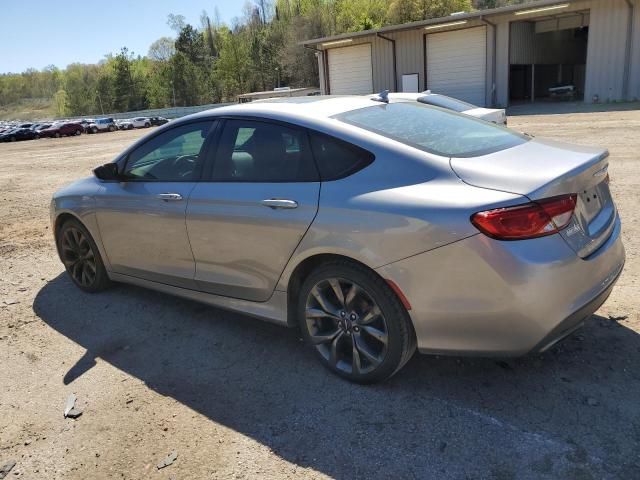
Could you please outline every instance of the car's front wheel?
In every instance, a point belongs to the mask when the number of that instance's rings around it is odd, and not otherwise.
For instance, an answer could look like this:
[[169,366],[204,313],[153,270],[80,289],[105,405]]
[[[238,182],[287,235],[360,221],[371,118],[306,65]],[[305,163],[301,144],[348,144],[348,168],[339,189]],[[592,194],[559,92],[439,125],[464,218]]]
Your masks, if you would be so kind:
[[111,283],[97,247],[90,234],[80,222],[74,219],[69,219],[59,229],[56,239],[59,253],[66,270],[75,284],[84,291],[92,293],[101,291],[109,287]]
[[364,267],[348,261],[337,260],[323,265],[310,274],[303,283],[298,301],[298,317],[303,336],[325,366],[335,373],[351,381],[359,383],[373,383],[385,380],[395,374],[411,357],[416,349],[415,335],[407,312],[397,296],[382,278]]

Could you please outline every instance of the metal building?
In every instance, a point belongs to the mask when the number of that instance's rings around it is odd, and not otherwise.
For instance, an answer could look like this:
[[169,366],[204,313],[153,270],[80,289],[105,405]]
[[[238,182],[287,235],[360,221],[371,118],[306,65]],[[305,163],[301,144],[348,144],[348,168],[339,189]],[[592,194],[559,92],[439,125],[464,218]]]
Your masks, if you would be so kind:
[[552,88],[560,86],[573,87],[576,97],[589,103],[640,99],[640,0],[541,0],[528,3],[500,8],[456,14],[446,17],[304,41],[303,46],[317,51],[321,91],[325,94],[364,94],[388,89],[392,91],[420,91],[427,90],[452,96],[483,106],[507,106],[512,103],[541,100],[553,94]]

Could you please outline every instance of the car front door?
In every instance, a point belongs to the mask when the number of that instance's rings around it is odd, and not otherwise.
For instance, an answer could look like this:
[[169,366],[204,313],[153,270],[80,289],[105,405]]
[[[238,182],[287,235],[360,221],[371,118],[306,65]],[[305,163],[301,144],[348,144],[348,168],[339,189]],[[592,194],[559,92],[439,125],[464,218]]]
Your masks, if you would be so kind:
[[213,121],[206,120],[183,124],[154,136],[128,154],[121,170],[122,180],[118,182],[103,182],[96,198],[96,214],[101,236],[112,270],[117,273],[187,288],[195,288],[194,276],[195,265],[185,225],[185,217],[188,198],[201,176],[208,136],[212,132]]
[[269,299],[286,264],[317,214],[320,186],[319,177],[311,154],[306,131],[289,125],[246,119],[226,119],[221,127],[213,166],[207,177],[195,187],[190,197],[187,213],[187,228],[196,263],[196,280],[199,289],[219,295],[254,301],[265,301]]

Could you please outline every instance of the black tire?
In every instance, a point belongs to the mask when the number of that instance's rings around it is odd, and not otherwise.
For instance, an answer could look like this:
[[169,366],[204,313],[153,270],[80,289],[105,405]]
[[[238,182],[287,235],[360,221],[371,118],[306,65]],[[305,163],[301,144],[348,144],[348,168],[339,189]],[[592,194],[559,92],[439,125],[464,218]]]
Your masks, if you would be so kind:
[[[112,285],[96,244],[87,229],[77,219],[70,219],[65,221],[56,234],[56,241],[58,252],[68,274],[75,285],[82,290],[89,293],[95,293],[105,290]],[[84,240],[78,240],[79,233]],[[90,255],[91,261],[87,260]]]
[[98,133],[98,128],[96,127],[92,127],[91,130],[92,133],[94,134]]
[[[407,363],[416,350],[415,333],[407,311],[397,296],[384,280],[376,274],[362,265],[346,260],[333,260],[315,269],[303,282],[297,302],[297,318],[303,336],[310,347],[316,354],[324,366],[334,373],[352,382],[366,384],[381,382],[391,377]],[[337,281],[343,296],[344,311],[338,306],[333,316],[314,317],[319,310],[317,297],[311,294],[313,289],[317,295],[319,286]],[[367,323],[362,307],[358,318],[358,307],[352,297],[351,306],[347,303],[350,285],[356,285],[358,292],[364,292],[361,306],[369,304],[379,312],[375,316],[377,324]],[[351,344],[353,348],[350,357],[352,363],[349,367],[349,351]],[[380,340],[368,333],[370,330],[379,335]],[[318,339],[331,338],[330,342],[324,341],[318,344]],[[376,360],[370,362],[369,357],[373,352]],[[376,347],[377,341],[380,349],[372,351],[371,346]],[[355,314],[350,321],[346,324],[351,312]],[[320,326],[318,322],[324,322],[329,326]],[[333,301],[332,307],[341,302]],[[346,320],[342,322],[338,315]],[[358,357],[357,364],[353,357]],[[380,333],[386,334],[383,338]]]
[[108,130],[110,131],[108,132],[111,132],[115,131],[115,127],[113,126],[109,126]]
[[75,131],[75,135],[78,136],[80,136],[82,134],[82,130],[79,129]]
[[146,128],[150,128],[151,126],[151,124],[147,122],[148,123],[145,123],[144,127]]
[[13,137],[10,137],[10,141],[13,142],[17,141],[17,138],[15,136],[11,136]]
[[55,133],[55,138],[60,138],[61,136],[62,135],[58,132]]

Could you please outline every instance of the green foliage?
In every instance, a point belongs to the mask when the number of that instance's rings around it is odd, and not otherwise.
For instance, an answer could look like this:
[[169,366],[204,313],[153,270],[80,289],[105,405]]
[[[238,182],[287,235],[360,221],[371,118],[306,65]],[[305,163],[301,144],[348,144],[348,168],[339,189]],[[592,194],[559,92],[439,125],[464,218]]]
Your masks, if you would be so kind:
[[40,71],[31,69],[19,74],[0,74],[0,115],[24,110],[23,105],[46,105],[45,109],[30,109],[34,111],[54,111],[59,116],[90,115],[174,106],[185,106],[234,100],[237,94],[251,91],[272,89],[278,85],[303,86],[318,85],[318,63],[314,52],[299,45],[303,40],[347,32],[372,29],[387,25],[426,19],[479,8],[491,8],[524,0],[254,0],[246,3],[243,17],[235,20],[232,27],[221,24],[217,10],[212,18],[203,10],[199,26],[189,25],[183,15],[169,15],[167,22],[177,38],[161,37],[150,46],[147,56],[136,56],[126,48],[95,65],[71,64],[64,71],[51,66]]

